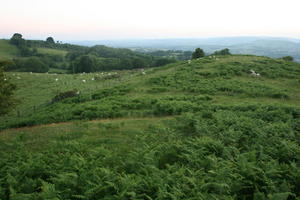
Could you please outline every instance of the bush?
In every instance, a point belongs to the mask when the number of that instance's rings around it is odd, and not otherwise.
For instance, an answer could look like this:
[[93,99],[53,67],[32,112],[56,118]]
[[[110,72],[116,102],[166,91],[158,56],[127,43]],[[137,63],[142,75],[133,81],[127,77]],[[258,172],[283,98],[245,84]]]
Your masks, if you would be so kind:
[[72,90],[70,91],[62,92],[58,94],[53,98],[52,99],[51,103],[52,101],[52,103],[56,102],[61,101],[64,99],[74,97],[78,95],[78,93],[79,95],[78,90]]

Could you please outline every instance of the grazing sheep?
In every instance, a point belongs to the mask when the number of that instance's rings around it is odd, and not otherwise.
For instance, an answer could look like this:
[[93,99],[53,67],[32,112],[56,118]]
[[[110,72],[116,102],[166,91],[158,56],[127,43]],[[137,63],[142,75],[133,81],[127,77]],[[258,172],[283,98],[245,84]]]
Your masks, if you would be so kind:
[[56,83],[59,79],[57,78],[55,79]]
[[251,72],[251,76],[260,76],[260,74],[255,72],[255,71],[251,69],[250,72]]
[[6,77],[5,79],[4,77],[4,81],[7,81]]
[[83,83],[86,83],[86,80],[82,80]]
[[94,78],[90,79],[93,81],[96,79]]

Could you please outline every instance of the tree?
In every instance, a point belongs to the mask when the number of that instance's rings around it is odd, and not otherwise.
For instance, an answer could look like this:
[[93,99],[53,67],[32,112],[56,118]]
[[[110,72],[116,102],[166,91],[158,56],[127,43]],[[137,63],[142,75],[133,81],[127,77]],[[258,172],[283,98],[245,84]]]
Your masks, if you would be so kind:
[[25,45],[25,41],[22,37],[22,34],[18,33],[15,33],[10,40],[10,43],[19,47],[19,46],[23,46]]
[[27,59],[26,60],[24,63],[24,71],[33,72],[44,73],[49,71],[49,67],[38,58],[36,57],[31,57]]
[[89,55],[84,55],[80,57],[72,64],[73,70],[73,72],[76,73],[87,72],[85,73],[93,72],[95,70],[96,66],[96,62],[94,58],[95,57],[93,57]]
[[0,67],[0,115],[3,115],[9,112],[16,104],[16,102],[14,98],[13,99],[13,94],[16,88],[15,85],[11,84],[6,77],[4,73],[4,71],[2,67]]
[[55,42],[53,38],[52,37],[48,37],[46,40],[47,43],[51,44],[55,44]]
[[200,48],[196,48],[194,52],[192,54],[192,59],[196,59],[199,58],[206,56],[205,55],[204,51]]
[[230,50],[227,48],[217,51],[214,52],[214,55],[231,55]]
[[291,56],[287,56],[280,58],[286,61],[291,61],[291,62],[295,59]]

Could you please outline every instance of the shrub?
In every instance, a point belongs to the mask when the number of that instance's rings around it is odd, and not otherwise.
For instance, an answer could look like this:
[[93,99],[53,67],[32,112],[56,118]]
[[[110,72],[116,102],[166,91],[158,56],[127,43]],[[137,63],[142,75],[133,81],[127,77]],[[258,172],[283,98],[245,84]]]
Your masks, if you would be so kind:
[[78,90],[72,90],[70,91],[62,92],[58,94],[54,97],[53,97],[51,102],[53,103],[55,102],[62,101],[64,99],[74,97],[78,95]]

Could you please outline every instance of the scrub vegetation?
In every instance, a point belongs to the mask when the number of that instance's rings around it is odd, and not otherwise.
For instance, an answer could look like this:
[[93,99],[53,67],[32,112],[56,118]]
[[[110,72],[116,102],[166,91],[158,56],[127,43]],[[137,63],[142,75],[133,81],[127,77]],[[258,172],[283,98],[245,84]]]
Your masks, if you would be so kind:
[[[192,60],[179,61],[160,67],[148,67],[141,69],[103,70],[87,73],[82,70],[76,74],[56,74],[21,72],[6,72],[7,79],[17,87],[15,98],[20,100],[19,104],[12,112],[0,117],[0,199],[15,200],[43,199],[48,200],[149,199],[196,199],[284,199],[288,200],[300,199],[300,64],[284,59],[242,55],[232,55],[227,51],[220,50],[213,55],[207,56],[197,56]],[[74,63],[89,63],[88,59],[102,60],[93,54],[76,57]],[[97,53],[99,49],[107,47],[95,47]]]

